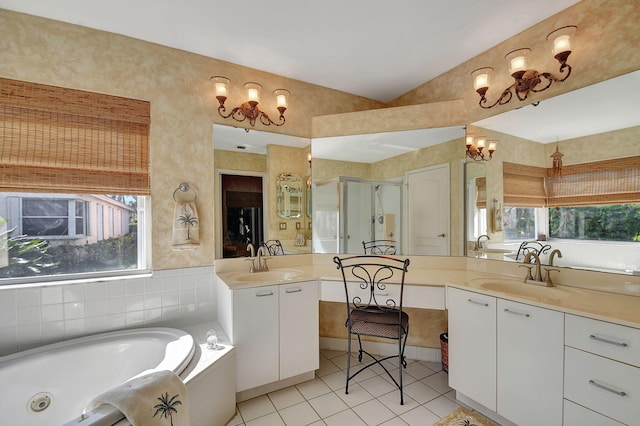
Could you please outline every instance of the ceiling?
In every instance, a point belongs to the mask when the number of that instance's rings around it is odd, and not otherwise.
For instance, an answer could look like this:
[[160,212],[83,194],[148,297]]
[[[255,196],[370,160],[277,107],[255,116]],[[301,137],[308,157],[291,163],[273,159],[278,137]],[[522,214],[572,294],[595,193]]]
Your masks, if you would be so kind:
[[578,2],[578,0],[539,0],[534,3],[510,0],[331,0],[315,1],[305,0],[237,1],[215,0],[58,0],[54,1],[0,0],[0,8],[12,10],[121,34],[207,56],[310,83],[385,102],[392,100],[522,31]]

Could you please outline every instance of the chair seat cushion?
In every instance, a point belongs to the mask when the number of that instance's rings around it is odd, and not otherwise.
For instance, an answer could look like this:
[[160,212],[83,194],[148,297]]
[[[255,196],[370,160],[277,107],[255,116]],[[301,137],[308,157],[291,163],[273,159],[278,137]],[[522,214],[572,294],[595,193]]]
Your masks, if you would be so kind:
[[[350,316],[351,326],[351,333],[383,338],[398,339],[407,333],[409,318],[405,311],[400,314],[399,310],[391,309],[380,310],[377,306],[373,308],[363,308],[353,309]],[[347,328],[349,324],[347,321]]]

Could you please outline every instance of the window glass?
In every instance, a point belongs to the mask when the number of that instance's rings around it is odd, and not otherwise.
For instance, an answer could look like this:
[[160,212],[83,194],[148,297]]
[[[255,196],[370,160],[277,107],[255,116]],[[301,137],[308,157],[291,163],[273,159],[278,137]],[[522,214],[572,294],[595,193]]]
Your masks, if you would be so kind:
[[549,208],[549,219],[550,237],[564,239],[622,241],[640,241],[640,204],[619,204],[617,205],[583,206],[555,208]]
[[[111,275],[118,271],[133,272],[146,269],[144,226],[139,226],[144,220],[144,207],[145,197],[77,194],[0,193],[0,216],[6,220],[6,232],[0,236],[7,244],[0,244],[0,250],[4,250],[9,264],[0,268],[0,283],[14,279],[31,279],[38,281],[41,276],[49,279],[64,278],[68,275],[88,274]],[[103,215],[105,205],[111,214]]]
[[503,220],[504,240],[527,240],[536,238],[536,221],[535,208],[529,207],[505,207],[503,210]]

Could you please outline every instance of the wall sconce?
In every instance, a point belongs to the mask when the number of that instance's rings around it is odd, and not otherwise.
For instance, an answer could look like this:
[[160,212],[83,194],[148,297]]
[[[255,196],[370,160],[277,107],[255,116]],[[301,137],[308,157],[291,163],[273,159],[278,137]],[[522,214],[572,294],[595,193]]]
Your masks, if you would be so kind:
[[[505,57],[509,63],[509,72],[514,79],[514,83],[503,90],[502,94],[493,104],[489,105],[485,95],[489,88],[490,75],[494,68],[488,67],[478,68],[472,72],[474,88],[480,96],[479,105],[483,108],[488,109],[498,105],[504,105],[512,99],[514,93],[520,101],[525,100],[531,92],[541,92],[550,87],[553,82],[563,82],[570,76],[572,68],[566,63],[571,51],[570,37],[577,31],[577,26],[572,25],[558,28],[547,35],[546,40],[552,43],[552,52],[555,58],[560,64],[559,72],[562,78],[555,76],[548,72],[540,72],[528,68],[527,59],[532,50],[528,48],[517,49],[508,53]],[[546,85],[542,86],[543,78],[546,79]]]
[[228,96],[230,80],[222,76],[215,76],[211,77],[215,84],[216,99],[219,103],[218,111],[221,117],[226,118],[232,118],[237,121],[241,122],[247,119],[251,126],[255,126],[256,120],[259,120],[263,125],[268,126],[270,125],[281,126],[285,123],[284,113],[287,108],[288,99],[290,92],[284,89],[276,89],[273,93],[276,98],[276,107],[280,114],[278,122],[274,122],[266,113],[260,110],[258,106],[262,88],[260,84],[253,82],[248,82],[244,84],[247,100],[239,106],[234,108],[227,114],[224,104]]
[[[474,134],[469,133],[466,137],[466,156],[476,161],[489,161],[496,150],[497,146],[497,141],[491,140],[487,140],[486,136],[479,136],[476,138]],[[489,156],[485,158],[485,148],[489,152]]]

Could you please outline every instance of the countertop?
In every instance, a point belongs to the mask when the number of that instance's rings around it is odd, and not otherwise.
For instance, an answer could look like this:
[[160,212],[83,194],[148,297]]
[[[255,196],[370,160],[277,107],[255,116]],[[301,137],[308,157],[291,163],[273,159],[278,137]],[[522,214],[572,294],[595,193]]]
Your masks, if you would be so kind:
[[[419,260],[410,265],[404,284],[412,285],[444,287],[449,286],[577,315],[583,316],[640,329],[640,295],[619,294],[607,291],[600,291],[592,286],[588,287],[565,285],[557,285],[546,291],[544,287],[536,288],[531,294],[486,288],[484,284],[488,282],[502,282],[514,285],[539,287],[532,284],[526,284],[517,276],[468,268],[457,259],[441,258],[433,262]],[[281,280],[268,279],[269,274],[260,275],[261,271],[249,274],[246,262],[224,263],[220,269],[216,263],[217,277],[234,290],[271,285],[317,280],[341,282],[342,278],[340,272],[331,261],[332,256],[305,255],[289,258],[282,256],[278,259],[272,258],[271,271],[295,271],[295,277]],[[512,287],[516,290],[528,290],[528,288]],[[242,276],[242,281],[234,279]],[[608,288],[605,282],[603,288]]]

